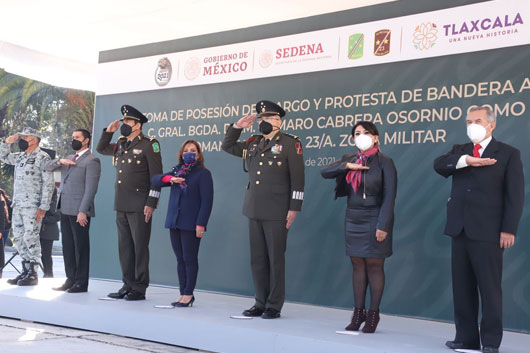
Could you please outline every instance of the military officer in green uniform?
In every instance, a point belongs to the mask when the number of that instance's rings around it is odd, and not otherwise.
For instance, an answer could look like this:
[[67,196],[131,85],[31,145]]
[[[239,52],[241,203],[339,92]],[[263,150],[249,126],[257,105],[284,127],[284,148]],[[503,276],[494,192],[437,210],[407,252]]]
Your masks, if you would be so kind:
[[[143,300],[149,283],[149,243],[150,239],[152,214],[158,203],[160,195],[160,189],[151,187],[151,177],[162,172],[162,164],[159,141],[146,136],[141,131],[142,127],[148,120],[143,114],[131,106],[125,105],[120,108],[124,119],[113,121],[104,129],[96,150],[101,154],[113,156],[113,164],[116,169],[115,200],[114,204],[118,234],[119,255],[123,278],[123,286],[118,292],[108,294],[111,298],[131,300]],[[111,143],[112,135],[120,126],[122,120],[121,135],[116,143]]]
[[[242,213],[249,218],[249,230],[251,265],[256,294],[254,306],[242,313],[246,316],[260,316],[267,319],[279,318],[285,297],[285,256],[287,233],[302,205],[304,189],[304,164],[301,143],[298,138],[280,131],[281,124],[285,111],[275,103],[268,101],[261,101],[256,104],[257,115],[245,116],[228,128],[223,144],[223,150],[243,159],[243,167],[249,175]],[[237,141],[243,129],[251,127],[257,117],[261,135],[254,135],[245,141]]]

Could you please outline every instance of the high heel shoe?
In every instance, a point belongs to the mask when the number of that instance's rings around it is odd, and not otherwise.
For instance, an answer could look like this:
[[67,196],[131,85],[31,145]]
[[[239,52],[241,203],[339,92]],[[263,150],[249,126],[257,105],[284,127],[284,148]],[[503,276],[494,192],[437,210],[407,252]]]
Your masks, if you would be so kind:
[[193,295],[191,299],[188,303],[187,301],[187,303],[179,302],[176,303],[176,307],[192,307],[195,300],[195,298]]
[[362,330],[363,333],[374,333],[380,320],[379,310],[372,310],[370,309],[367,314],[367,317],[366,322]]
[[345,328],[345,330],[350,331],[358,331],[361,325],[365,320],[366,322],[366,310],[363,308],[354,308],[354,310],[350,324]]

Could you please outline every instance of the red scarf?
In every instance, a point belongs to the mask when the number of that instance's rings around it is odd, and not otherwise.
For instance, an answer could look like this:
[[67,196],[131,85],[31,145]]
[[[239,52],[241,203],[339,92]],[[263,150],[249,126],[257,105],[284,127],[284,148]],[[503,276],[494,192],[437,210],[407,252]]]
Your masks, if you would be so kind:
[[[354,191],[356,193],[360,186],[361,182],[362,174],[362,170],[351,170],[346,174],[346,179],[347,183],[351,184]],[[368,157],[372,156],[378,153],[379,149],[378,145],[374,145],[373,147],[363,153],[360,149],[357,154],[357,160],[354,162],[361,165],[365,167]]]

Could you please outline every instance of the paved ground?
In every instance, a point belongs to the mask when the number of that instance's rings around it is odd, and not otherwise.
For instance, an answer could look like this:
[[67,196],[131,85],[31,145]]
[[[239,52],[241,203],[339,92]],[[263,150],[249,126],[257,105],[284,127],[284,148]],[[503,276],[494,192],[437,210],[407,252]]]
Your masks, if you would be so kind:
[[[74,353],[129,353],[142,352],[165,353],[189,353],[198,351],[180,347],[150,342],[119,336],[41,324],[0,317],[0,352],[5,353],[55,353],[59,352]],[[64,266],[62,256],[53,256],[55,277],[65,277]],[[3,278],[11,278],[17,275],[17,271],[9,265],[4,269]],[[17,255],[13,262],[17,268],[21,268],[20,259]],[[12,256],[8,249],[6,253],[6,261]]]

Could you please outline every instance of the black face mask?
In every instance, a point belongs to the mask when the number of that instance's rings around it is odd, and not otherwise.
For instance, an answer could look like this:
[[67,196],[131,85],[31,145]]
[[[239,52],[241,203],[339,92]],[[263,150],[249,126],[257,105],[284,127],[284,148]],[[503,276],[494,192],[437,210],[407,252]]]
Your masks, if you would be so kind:
[[132,132],[132,128],[131,126],[126,124],[122,124],[120,131],[123,136],[128,137]]
[[73,149],[76,151],[80,150],[82,147],[82,142],[78,140],[74,140],[76,139],[72,140],[71,144]]
[[19,138],[18,145],[19,149],[22,151],[26,151],[29,146],[29,144],[26,140],[20,139]]
[[268,122],[263,120],[259,125],[259,130],[263,135],[267,135],[271,133],[273,130],[273,125]]

